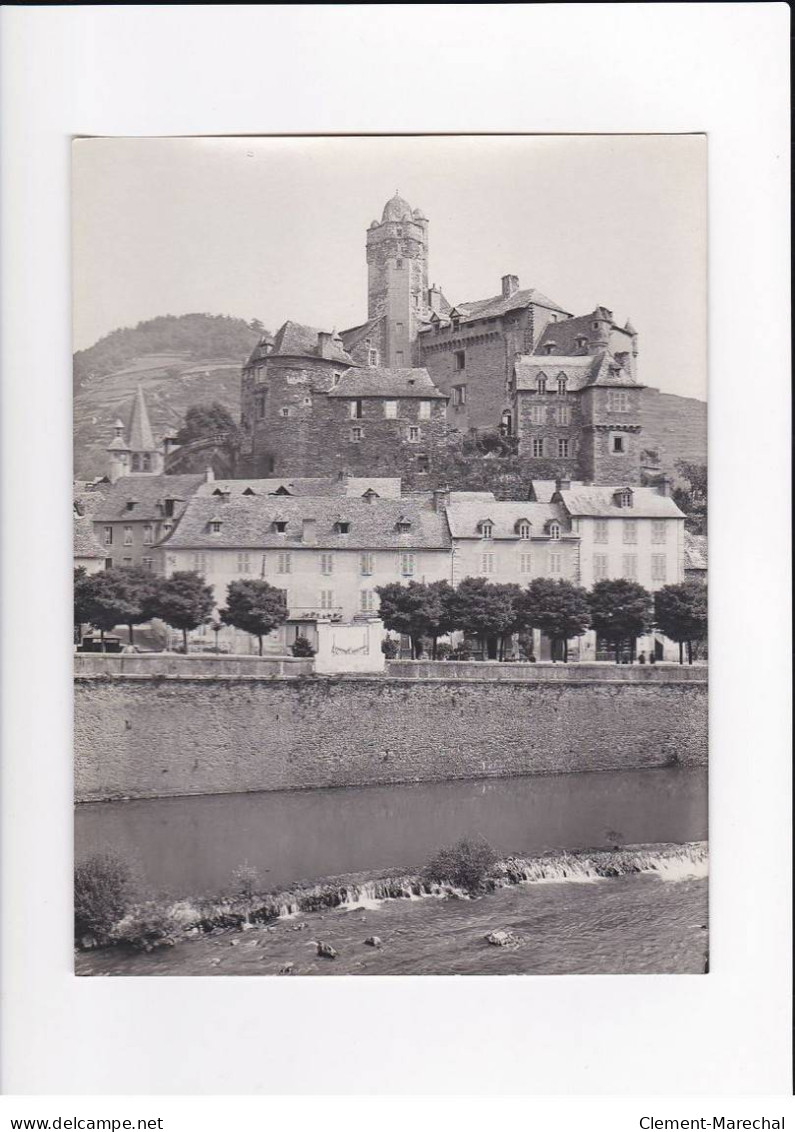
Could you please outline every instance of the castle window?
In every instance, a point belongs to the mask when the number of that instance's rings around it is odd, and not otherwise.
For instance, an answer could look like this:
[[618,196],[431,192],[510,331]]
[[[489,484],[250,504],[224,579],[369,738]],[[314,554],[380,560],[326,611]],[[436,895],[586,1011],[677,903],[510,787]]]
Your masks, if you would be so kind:
[[151,571],[153,567],[153,559],[150,557],[142,557],[141,564],[143,569]]
[[580,335],[575,338],[576,347],[579,349],[583,349],[587,346],[588,342],[588,338],[584,336]]
[[562,571],[562,554],[558,552],[549,552],[549,574],[560,574]]
[[614,497],[617,507],[633,507],[633,494],[631,488],[624,488],[617,492]]
[[652,554],[651,560],[652,581],[662,582],[666,582],[666,567],[667,563],[665,554]]
[[351,430],[350,435],[350,440],[353,442],[359,442],[363,439],[364,431],[362,427],[358,426],[354,426]]
[[606,554],[595,554],[593,558],[593,572],[594,580],[601,580],[607,578],[607,574],[608,558]]
[[374,563],[375,557],[372,552],[364,552],[360,554],[360,573],[365,576],[373,575],[375,567]]
[[532,453],[533,457],[544,457],[544,438],[534,438],[532,441]]
[[429,457],[423,453],[417,456],[417,473],[427,473],[429,470]]
[[124,557],[122,560],[122,566],[125,568],[130,568],[132,565],[132,557]]
[[565,426],[569,426],[571,419],[571,411],[569,405],[559,405],[556,410],[556,420],[558,425]]
[[667,525],[665,520],[654,520],[652,523],[652,543],[658,545],[666,543]]
[[256,413],[258,419],[262,419],[265,417],[266,409],[266,394],[262,394],[257,398],[256,405]]
[[531,406],[530,415],[531,423],[538,425],[545,423],[546,414],[546,410],[543,405],[535,404]]
[[395,419],[397,416],[397,401],[384,401],[384,415],[386,419]]
[[421,435],[420,428],[417,426],[410,426],[408,430],[408,440],[411,442],[419,442]]
[[153,541],[153,527],[150,523],[143,526],[143,545],[152,545]]
[[544,345],[544,351],[547,356],[551,355],[555,352],[556,344],[551,342]]
[[403,228],[399,226],[396,230],[397,237],[398,236],[399,237],[403,236]]
[[406,552],[401,554],[401,574],[404,576],[412,576],[415,572],[415,554],[413,553]]
[[594,533],[594,543],[599,544],[608,544],[608,524],[606,520],[598,520],[595,522]]
[[636,520],[623,520],[623,542],[626,544],[633,544],[637,543],[637,527]]
[[466,397],[467,385],[458,385],[453,387],[452,391],[454,407],[458,408],[464,406],[466,403]]
[[431,418],[431,401],[421,401],[419,405],[419,419],[423,420],[427,420]]
[[396,368],[402,368],[404,364],[404,351],[396,351]]
[[323,553],[320,557],[320,570],[323,575],[331,575],[333,572],[333,554],[329,553]]
[[557,314],[553,313],[550,316],[549,321],[555,323],[553,322],[557,322]]
[[103,539],[104,545],[112,545],[113,541],[113,530],[112,526],[105,526],[103,532]]
[[630,580],[637,580],[637,554],[625,554],[622,560],[622,573],[624,578]]
[[546,394],[547,379],[544,375],[540,375],[537,380],[537,394]]
[[280,411],[280,415],[286,418],[291,416],[291,407],[285,405]]
[[626,452],[625,443],[625,437],[618,435],[614,435],[612,438],[612,452],[616,454],[620,453],[622,454]]
[[489,552],[481,554],[481,573],[484,575],[489,575],[494,573],[495,565],[495,557],[493,552]]
[[142,457],[142,470],[145,472],[149,472],[151,469],[151,457],[149,453],[145,453]]
[[620,412],[627,412],[629,409],[629,398],[627,392],[620,390],[611,390],[608,394],[608,407],[611,411]]
[[345,520],[338,520],[335,524],[335,532],[339,534],[346,534],[350,533],[350,522]]
[[351,419],[361,419],[363,416],[363,407],[361,399],[351,400],[349,404],[349,415]]
[[378,351],[374,349],[368,349],[368,366],[374,367],[378,365],[379,359]]
[[280,574],[287,574],[291,573],[291,552],[283,552],[278,555],[277,562],[277,572]]
[[404,330],[404,324],[401,322],[397,322],[395,325],[395,329],[397,334],[403,334]]
[[567,388],[567,378],[562,375],[557,379],[557,389],[558,395],[565,395]]
[[548,532],[551,540],[559,540],[561,536],[561,525],[557,522],[554,521],[549,524]]
[[465,369],[465,351],[461,350],[459,351],[455,351],[453,355],[453,360],[454,370],[459,372]]
[[123,532],[123,545],[128,546],[133,545],[133,528],[130,526],[125,526]]
[[531,524],[527,521],[521,521],[518,525],[518,530],[519,538],[523,540],[531,539]]
[[332,386],[335,387],[339,385],[342,376],[340,372],[334,371],[332,375]]
[[396,269],[398,270],[402,270],[403,266],[403,261],[400,257],[396,261]]
[[165,522],[163,525],[163,530],[164,534],[169,534],[173,529],[173,523]]
[[140,471],[140,455],[136,453],[132,455],[132,462],[131,466],[133,471]]
[[565,438],[560,438],[558,441],[558,458],[569,458],[569,440]]
[[247,574],[250,572],[250,555],[246,552],[237,553],[237,569],[238,573]]
[[273,530],[278,533],[285,533],[287,529],[287,520],[273,520]]
[[592,328],[596,330],[599,330],[599,322],[594,321],[592,324]]

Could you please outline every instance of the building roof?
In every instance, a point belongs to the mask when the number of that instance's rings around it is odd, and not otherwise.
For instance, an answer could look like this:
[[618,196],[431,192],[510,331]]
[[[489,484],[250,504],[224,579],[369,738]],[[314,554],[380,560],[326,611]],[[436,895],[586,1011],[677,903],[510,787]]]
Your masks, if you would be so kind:
[[[405,199],[396,191],[394,195],[385,205],[382,214],[381,222],[408,220],[414,219],[414,215],[411,207]],[[420,213],[418,219],[423,217]],[[416,210],[418,214],[420,210]]]
[[[573,517],[674,518],[684,518],[683,514],[672,498],[662,495],[654,488],[619,484],[615,485],[593,485],[573,487],[569,490],[560,491],[559,495],[569,514]],[[615,494],[629,487],[633,494],[633,504],[630,508],[618,506]]]
[[[555,519],[568,527],[567,517],[559,504],[522,501],[497,501],[493,498],[463,502],[452,502],[447,509],[447,517],[452,538],[481,538],[478,524],[487,519],[493,524],[492,538],[497,539],[518,539],[518,523],[526,519],[531,525],[531,537],[545,537],[545,525]],[[467,493],[454,493],[459,496]]]
[[96,559],[102,559],[106,558],[106,552],[99,544],[94,535],[93,522],[90,515],[80,515],[75,512],[73,530],[73,558]]
[[[633,337],[636,333],[631,326],[623,328],[612,322],[612,313],[603,308],[597,308],[593,313],[548,323],[542,332],[534,348],[534,353],[544,356],[544,347],[553,342],[557,348],[554,356],[571,356],[586,353],[587,347],[578,346],[577,339],[583,337],[592,343],[595,332],[591,324],[597,318],[608,323],[608,329],[613,338],[610,347],[614,353],[622,348],[617,345],[615,335],[621,335],[626,341],[626,350],[631,351]],[[603,316],[610,315],[609,321]]]
[[[325,332],[313,327],[296,323],[288,320],[278,330],[273,340],[273,346],[267,357],[281,356],[320,358],[319,335]],[[339,362],[350,366],[355,364],[343,347],[340,337],[331,337],[328,344],[326,360]]]
[[202,497],[216,497],[227,490],[232,497],[243,496],[315,497],[360,498],[369,490],[376,492],[380,497],[397,499],[401,497],[401,478],[365,477],[294,477],[254,479],[216,479],[201,484],[195,494]]
[[[547,503],[551,502],[553,496],[558,489],[558,480],[553,480],[533,479],[531,483],[534,501],[540,503]],[[570,481],[570,488],[576,488],[585,486],[584,481],[574,481]]]
[[368,367],[360,369],[350,370],[343,373],[338,384],[328,392],[328,397],[356,398],[365,396],[395,398],[447,399],[446,395],[441,392],[433,382],[427,370],[423,368],[401,368]]
[[552,300],[535,288],[517,290],[511,295],[505,298],[502,294],[485,299],[454,304],[452,309],[459,312],[464,320],[468,321],[499,316],[514,310],[520,309],[535,305],[565,314],[569,313]]
[[[160,543],[164,548],[293,549],[309,546],[325,549],[447,549],[451,545],[449,531],[444,515],[408,499],[377,499],[369,502],[361,498],[239,496],[220,506],[217,499],[195,495],[189,502],[180,521],[172,533]],[[311,543],[302,539],[304,520],[315,520]],[[213,518],[221,520],[221,534],[212,534],[207,526]],[[398,533],[397,524],[402,517],[412,524],[407,533]],[[350,524],[349,532],[344,535],[334,528],[340,520]],[[286,530],[283,534],[272,529],[275,520],[287,522]]]
[[708,567],[707,536],[693,534],[685,530],[684,537],[684,571],[707,571]]
[[568,391],[577,392],[588,387],[630,387],[641,388],[627,369],[621,366],[607,350],[593,355],[578,354],[573,356],[545,355],[523,355],[517,358],[514,367],[515,388],[520,391],[535,391],[539,377],[544,376],[553,383],[562,373],[566,378]]
[[128,448],[134,452],[151,452],[157,450],[154,440],[145,399],[142,387],[140,382],[137,387],[126,433],[127,443]]
[[257,344],[246,362],[246,366],[251,366],[263,360],[267,357],[274,342],[273,336],[268,333],[261,336]]
[[[164,517],[156,505],[168,498],[184,501],[191,497],[205,480],[205,475],[197,473],[178,475],[130,475],[121,477],[105,494],[101,502],[93,512],[94,522],[107,522],[125,520],[151,520]],[[126,509],[126,502],[136,500],[136,508],[131,512]]]

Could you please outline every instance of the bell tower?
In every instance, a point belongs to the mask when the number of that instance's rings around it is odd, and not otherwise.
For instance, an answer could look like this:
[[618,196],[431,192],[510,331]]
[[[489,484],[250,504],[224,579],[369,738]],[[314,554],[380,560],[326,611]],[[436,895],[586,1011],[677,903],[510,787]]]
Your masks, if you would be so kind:
[[419,364],[417,336],[422,323],[428,316],[428,221],[420,209],[413,209],[397,192],[384,206],[381,221],[373,220],[368,230],[366,242],[368,271],[368,320],[382,319],[378,363],[383,366],[401,368]]

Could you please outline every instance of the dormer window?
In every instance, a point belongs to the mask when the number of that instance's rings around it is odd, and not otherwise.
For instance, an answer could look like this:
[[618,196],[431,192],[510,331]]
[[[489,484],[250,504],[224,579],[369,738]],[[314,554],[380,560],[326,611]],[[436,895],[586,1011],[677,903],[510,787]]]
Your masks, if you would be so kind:
[[369,488],[364,493],[362,497],[365,500],[369,503],[373,502],[380,497],[378,493],[373,489]]
[[249,487],[247,487],[242,493],[243,496],[254,496],[256,493]]
[[287,524],[286,520],[279,519],[273,521],[273,530],[278,533],[285,533],[287,529]]
[[556,348],[556,343],[552,342],[544,344],[544,351],[546,355],[552,355]]
[[290,496],[291,494],[289,490],[283,485],[280,485],[272,494],[278,496]]
[[520,520],[517,524],[516,528],[520,539],[527,540],[531,538],[531,525],[529,521],[525,520]]
[[222,526],[221,520],[217,519],[212,519],[209,523],[210,534],[211,533],[218,536],[221,532]]
[[557,383],[557,389],[558,395],[562,396],[566,394],[567,388],[567,379],[565,375],[562,374],[558,376]]
[[332,376],[332,386],[335,387],[339,385],[342,376],[340,372],[335,371]]
[[137,502],[136,500],[128,500],[126,503],[126,511],[131,512],[135,509]]
[[397,520],[396,527],[397,531],[402,534],[410,533],[412,525],[411,520],[403,516],[402,516]]
[[549,524],[548,532],[551,540],[559,540],[561,536],[561,527],[559,523],[554,521]]
[[617,492],[614,497],[617,507],[630,508],[633,506],[633,494],[632,490],[628,488],[624,488]]
[[537,393],[542,394],[546,393],[547,380],[546,376],[542,374],[537,379]]
[[483,520],[478,523],[478,530],[482,538],[487,539],[491,539],[493,535],[493,524],[491,520]]
[[579,349],[585,349],[588,343],[588,338],[584,336],[580,335],[575,338],[576,347]]

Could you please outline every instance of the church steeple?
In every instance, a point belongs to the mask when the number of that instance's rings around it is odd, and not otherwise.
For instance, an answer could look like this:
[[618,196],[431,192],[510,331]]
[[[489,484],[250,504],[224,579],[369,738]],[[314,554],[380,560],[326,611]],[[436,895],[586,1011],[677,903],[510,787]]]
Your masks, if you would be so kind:
[[107,449],[110,456],[109,477],[112,483],[122,476],[130,474],[163,474],[164,462],[162,447],[155,444],[146,402],[140,382],[137,387],[126,429],[121,421],[117,420],[114,426],[114,437]]

